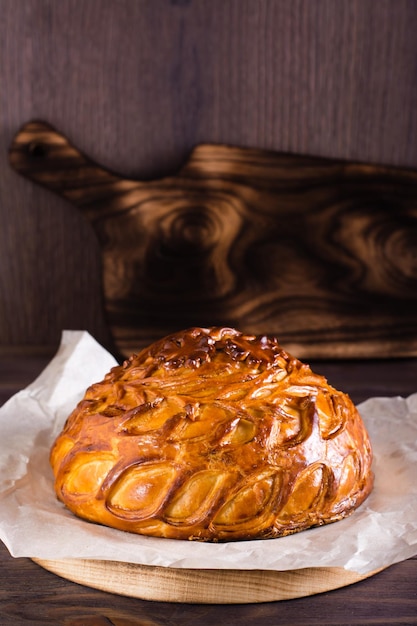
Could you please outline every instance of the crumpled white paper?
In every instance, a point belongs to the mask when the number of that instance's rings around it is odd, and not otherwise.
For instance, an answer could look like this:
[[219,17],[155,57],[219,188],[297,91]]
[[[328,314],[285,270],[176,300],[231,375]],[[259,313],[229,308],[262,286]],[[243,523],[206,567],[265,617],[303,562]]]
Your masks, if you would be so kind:
[[33,383],[10,399],[0,410],[0,537],[13,556],[46,559],[78,558],[108,560],[178,568],[289,570],[310,567],[341,567],[364,575],[408,558],[417,553],[417,393],[407,398],[372,398],[361,404],[359,408],[371,438],[374,451],[375,487],[367,501],[349,517],[332,524],[276,539],[213,544],[144,537],[89,523],[75,517],[55,498],[52,473],[49,464],[49,449],[67,417],[90,384],[99,381],[117,361],[85,331],[64,331],[59,351],[43,372]]

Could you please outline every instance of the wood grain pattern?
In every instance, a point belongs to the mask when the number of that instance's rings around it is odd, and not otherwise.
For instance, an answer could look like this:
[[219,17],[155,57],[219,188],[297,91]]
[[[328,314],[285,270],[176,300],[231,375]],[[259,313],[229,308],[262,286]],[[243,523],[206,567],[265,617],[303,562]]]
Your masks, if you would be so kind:
[[216,143],[406,167],[417,168],[417,91],[416,70],[417,48],[417,3],[413,0],[235,0],[194,1],[158,0],[64,0],[2,1],[0,29],[0,345],[46,344],[57,346],[62,328],[86,328],[99,338],[103,338],[100,261],[99,249],[89,225],[61,198],[24,183],[8,165],[7,150],[16,131],[29,119],[45,119],[64,132],[98,163],[134,179],[146,180],[177,172],[196,144]]
[[196,625],[215,626],[220,623],[244,626],[291,626],[295,624],[325,626],[340,624],[382,625],[387,623],[401,625],[414,624],[416,607],[415,586],[417,567],[417,558],[394,565],[378,574],[357,583],[336,589],[330,592],[274,602],[247,604],[205,604],[151,601],[105,592],[91,586],[77,584],[64,577],[52,573],[28,559],[12,559],[4,545],[0,543],[0,579],[1,583],[0,602],[3,626],[62,624],[73,626],[136,626],[143,623],[147,626],[171,626]]
[[42,122],[29,122],[17,133],[10,150],[10,163],[19,173],[49,188],[77,206],[93,226],[102,250],[104,295],[108,318],[117,347],[125,355],[168,333],[191,326],[234,326],[246,332],[276,334],[283,345],[300,357],[360,357],[417,355],[417,171],[218,145],[202,145],[195,148],[184,165],[175,176],[145,182],[121,177],[94,163],[51,126]]
[[380,570],[364,575],[338,568],[309,568],[287,571],[243,570],[215,570],[153,567],[126,563],[78,559],[55,560],[34,559],[34,561],[49,571],[72,581],[105,591],[142,599],[165,602],[211,604],[248,604],[279,601],[305,597],[353,584],[377,574]]

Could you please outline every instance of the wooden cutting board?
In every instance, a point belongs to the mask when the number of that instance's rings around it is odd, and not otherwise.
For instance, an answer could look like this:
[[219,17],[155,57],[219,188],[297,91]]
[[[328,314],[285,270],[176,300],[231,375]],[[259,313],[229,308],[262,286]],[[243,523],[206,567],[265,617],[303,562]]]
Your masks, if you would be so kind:
[[[59,194],[77,207],[90,222],[101,246],[103,263],[103,290],[109,324],[119,351],[126,355],[169,332],[194,325],[233,325],[247,332],[276,334],[283,345],[301,358],[417,355],[417,173],[412,171],[219,145],[197,145],[177,175],[146,182],[124,178],[94,163],[59,132],[44,122],[29,122],[17,134],[10,148],[10,163],[17,172]],[[93,560],[35,560],[42,567],[64,578],[97,589],[148,600],[193,603],[256,603],[296,598],[324,592],[358,582],[366,577],[338,568],[315,568],[287,571],[178,569]]]
[[198,145],[176,175],[146,182],[125,178],[98,165],[71,144],[66,137],[44,122],[29,122],[17,133],[10,148],[10,163],[17,172],[59,194],[78,208],[91,224],[102,250],[103,290],[108,322],[118,350],[125,356],[170,332],[193,326],[232,325],[245,332],[276,334],[284,347],[301,358],[391,357],[417,355],[417,171],[220,145]]
[[375,574],[381,570],[362,575],[339,568],[310,568],[288,571],[244,570],[216,570],[168,568],[106,561],[76,559],[54,560],[32,559],[46,569],[68,580],[107,592],[148,600],[183,603],[224,604],[258,603],[285,600],[308,596],[332,590],[358,582]]

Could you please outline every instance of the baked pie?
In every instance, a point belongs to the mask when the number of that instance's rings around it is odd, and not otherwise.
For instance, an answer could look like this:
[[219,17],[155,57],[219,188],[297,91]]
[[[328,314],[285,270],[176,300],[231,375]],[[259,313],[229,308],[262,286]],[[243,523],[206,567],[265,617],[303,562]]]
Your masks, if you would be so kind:
[[89,521],[144,535],[215,542],[278,537],[345,518],[367,498],[373,484],[371,444],[362,419],[348,396],[330,386],[325,379],[283,349],[275,337],[244,334],[232,328],[190,328],[163,338],[111,370],[102,381],[92,385],[67,420],[50,453],[57,497],[76,515]]

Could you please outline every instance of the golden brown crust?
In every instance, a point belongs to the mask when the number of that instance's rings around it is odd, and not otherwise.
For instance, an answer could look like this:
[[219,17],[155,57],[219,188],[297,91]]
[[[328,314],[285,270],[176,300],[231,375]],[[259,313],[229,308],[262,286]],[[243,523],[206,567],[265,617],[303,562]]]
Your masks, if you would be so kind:
[[245,335],[231,328],[193,328],[164,338],[111,370],[102,382],[92,385],[68,419],[50,452],[57,496],[75,514],[88,520],[135,533],[163,537],[220,541],[278,537],[343,518],[361,504],[371,491],[373,482],[371,445],[362,420],[348,396],[332,388],[324,378],[284,351],[273,337]]

